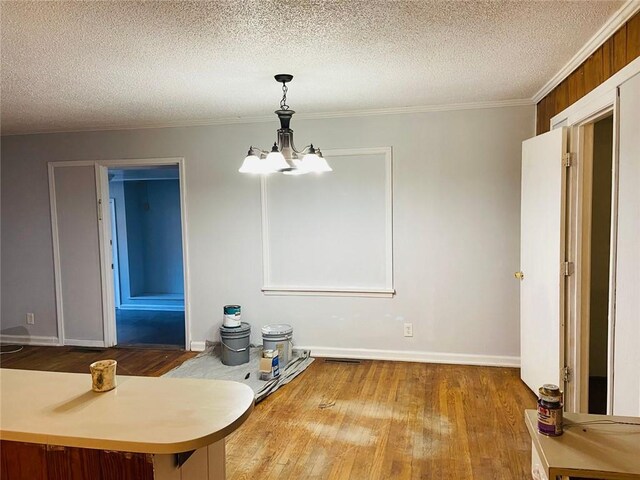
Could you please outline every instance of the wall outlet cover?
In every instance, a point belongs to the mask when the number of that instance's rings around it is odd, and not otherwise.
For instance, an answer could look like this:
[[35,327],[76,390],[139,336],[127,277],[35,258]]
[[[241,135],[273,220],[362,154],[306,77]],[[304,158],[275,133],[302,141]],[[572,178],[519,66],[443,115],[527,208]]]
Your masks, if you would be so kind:
[[411,337],[413,336],[412,323],[404,323],[404,336],[407,337]]

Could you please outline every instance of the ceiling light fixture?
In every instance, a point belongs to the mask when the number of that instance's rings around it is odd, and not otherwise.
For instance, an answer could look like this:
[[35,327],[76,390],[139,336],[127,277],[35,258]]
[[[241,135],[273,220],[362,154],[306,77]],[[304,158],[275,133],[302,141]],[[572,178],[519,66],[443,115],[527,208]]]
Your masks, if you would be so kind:
[[251,146],[239,172],[243,173],[266,174],[278,172],[290,175],[297,175],[309,173],[319,173],[333,171],[322,155],[320,149],[311,144],[300,151],[296,150],[293,141],[293,132],[290,128],[290,121],[295,111],[290,110],[286,102],[288,88],[286,84],[292,80],[293,76],[289,74],[279,74],[274,77],[277,82],[282,83],[283,96],[280,102],[280,109],[275,111],[280,121],[280,128],[277,132],[277,140],[269,152]]

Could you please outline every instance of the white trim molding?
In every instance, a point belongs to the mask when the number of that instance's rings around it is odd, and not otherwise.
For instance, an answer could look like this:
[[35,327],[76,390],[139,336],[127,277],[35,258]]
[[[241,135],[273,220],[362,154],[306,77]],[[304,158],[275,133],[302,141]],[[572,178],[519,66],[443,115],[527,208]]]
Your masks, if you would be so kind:
[[[190,348],[191,331],[190,288],[189,275],[188,224],[186,193],[185,157],[155,157],[149,158],[113,159],[95,160],[97,171],[96,181],[98,198],[109,197],[108,169],[129,167],[174,165],[178,166],[179,172],[180,199],[183,261],[184,301],[185,323],[185,348]],[[101,243],[101,251],[103,255],[102,268],[109,275],[104,280],[103,292],[105,290],[107,304],[104,316],[105,320],[105,340],[108,346],[117,344],[117,335],[114,300],[113,272],[109,265],[111,261],[109,251],[111,228],[104,228],[100,235]],[[111,212],[107,201],[102,201],[102,218],[110,219]],[[126,306],[122,309],[136,309],[136,307]]]
[[59,345],[58,337],[52,336],[40,336],[22,335],[0,334],[0,342],[6,344],[29,345],[55,346]]
[[201,352],[205,350],[206,346],[206,341],[191,341],[190,344],[190,351],[192,351]]
[[473,365],[481,366],[520,367],[520,357],[512,356],[481,355],[475,354],[463,354],[436,352],[410,351],[338,348],[311,346],[301,346],[295,345],[295,350],[310,350],[312,357],[375,360],[398,361],[426,363]]
[[389,298],[393,297],[396,293],[394,289],[383,289],[379,290],[369,289],[342,288],[336,289],[329,288],[311,287],[305,288],[303,287],[263,287],[262,291],[264,295],[279,296],[338,296],[361,297],[368,297]]
[[622,6],[587,42],[535,95],[531,99],[534,104],[536,104],[563,81],[591,55],[623,25],[640,10],[640,0],[627,0]]
[[373,147],[324,150],[324,158],[375,155],[384,155],[385,176],[384,180],[385,196],[385,209],[384,213],[385,229],[385,272],[384,285],[378,285],[374,287],[363,287],[353,286],[347,287],[327,285],[273,285],[271,281],[271,270],[270,227],[268,212],[268,180],[266,176],[261,176],[261,201],[262,213],[261,217],[262,233],[263,273],[263,286],[261,290],[265,295],[312,296],[340,296],[363,297],[391,297],[395,294],[393,268],[393,151],[391,146],[384,147]]
[[95,167],[96,199],[104,220],[109,220],[111,214],[108,201],[102,201],[103,196],[108,200],[108,168],[146,166],[177,165],[179,169],[183,254],[185,330],[185,349],[190,345],[189,270],[188,255],[185,162],[184,157],[169,157],[167,158],[117,159],[65,161],[48,162],[48,170],[50,197],[50,209],[52,234],[58,337],[55,344],[108,347],[117,344],[116,332],[113,284],[109,246],[111,229],[102,227],[102,222],[99,220],[100,262],[103,309],[103,341],[93,340],[89,341],[70,339],[65,339],[64,322],[64,311],[62,299],[60,254],[55,183],[55,167],[81,167],[91,166]]
[[99,348],[106,347],[104,341],[92,340],[88,340],[68,339],[64,339],[64,345],[67,346],[93,347],[101,347]]

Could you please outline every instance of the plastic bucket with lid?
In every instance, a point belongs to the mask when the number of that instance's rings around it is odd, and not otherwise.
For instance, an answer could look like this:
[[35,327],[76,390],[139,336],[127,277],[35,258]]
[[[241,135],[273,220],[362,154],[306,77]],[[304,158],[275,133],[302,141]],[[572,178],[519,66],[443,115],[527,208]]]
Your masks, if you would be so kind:
[[250,324],[243,322],[239,327],[228,327],[220,326],[221,348],[221,360],[224,365],[232,366],[244,364],[249,362],[250,354]]
[[293,328],[287,324],[272,324],[262,327],[263,347],[264,350],[273,350],[277,349],[279,353],[279,359],[280,367],[283,368],[288,364],[292,357],[292,336]]

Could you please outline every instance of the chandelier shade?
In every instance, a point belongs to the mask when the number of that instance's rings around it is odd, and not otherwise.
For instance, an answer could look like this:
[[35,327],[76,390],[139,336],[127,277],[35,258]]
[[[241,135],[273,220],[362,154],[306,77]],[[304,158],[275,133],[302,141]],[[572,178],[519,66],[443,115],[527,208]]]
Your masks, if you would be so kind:
[[298,175],[310,173],[320,173],[333,171],[331,167],[323,157],[320,149],[310,144],[300,151],[295,148],[293,141],[293,131],[290,127],[291,118],[295,112],[289,108],[286,102],[286,96],[288,89],[286,84],[292,80],[293,76],[289,74],[279,74],[274,77],[282,86],[283,96],[280,102],[280,109],[275,111],[280,121],[280,128],[277,132],[277,140],[269,152],[251,146],[246,157],[239,170],[239,173],[266,174],[279,172],[290,175]]

